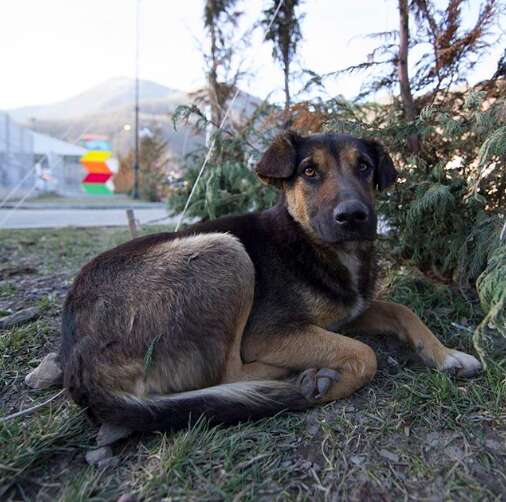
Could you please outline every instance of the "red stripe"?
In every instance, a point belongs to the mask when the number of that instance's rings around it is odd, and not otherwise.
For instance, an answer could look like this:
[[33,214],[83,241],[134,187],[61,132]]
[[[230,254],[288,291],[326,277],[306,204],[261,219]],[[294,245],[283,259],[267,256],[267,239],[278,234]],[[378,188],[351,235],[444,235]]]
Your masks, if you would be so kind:
[[104,183],[110,178],[111,178],[112,174],[98,173],[89,173],[82,181],[82,183]]

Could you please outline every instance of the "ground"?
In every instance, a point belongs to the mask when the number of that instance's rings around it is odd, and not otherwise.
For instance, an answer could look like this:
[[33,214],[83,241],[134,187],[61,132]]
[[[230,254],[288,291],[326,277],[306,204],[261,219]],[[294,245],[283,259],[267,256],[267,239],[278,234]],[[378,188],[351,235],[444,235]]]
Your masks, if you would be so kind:
[[[303,413],[288,413],[255,423],[244,423],[234,427],[208,428],[205,423],[176,434],[137,435],[116,445],[114,459],[106,469],[87,466],[83,455],[94,442],[96,429],[75,405],[62,396],[33,414],[0,422],[0,500],[114,500],[123,494],[133,494],[140,500],[400,500],[504,500],[506,489],[506,362],[502,348],[489,358],[486,372],[471,381],[459,381],[424,367],[396,345],[368,339],[378,353],[381,367],[374,381],[351,398]],[[39,403],[58,392],[57,388],[41,391],[26,388],[23,377],[49,352],[57,349],[60,334],[59,319],[63,297],[79,267],[100,251],[128,239],[127,230],[90,228],[47,230],[0,230],[0,316],[32,305],[41,308],[40,319],[21,327],[0,332],[0,415],[7,415]],[[387,260],[380,293],[413,307],[449,346],[472,352],[471,334],[481,315],[477,305],[470,304],[451,286],[433,282],[408,267],[394,267]]]

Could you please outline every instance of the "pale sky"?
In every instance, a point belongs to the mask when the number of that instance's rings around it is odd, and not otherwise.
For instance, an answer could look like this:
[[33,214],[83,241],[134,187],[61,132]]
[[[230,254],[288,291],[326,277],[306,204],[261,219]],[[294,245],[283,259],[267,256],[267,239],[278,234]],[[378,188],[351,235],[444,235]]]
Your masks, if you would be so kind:
[[[0,0],[0,109],[54,102],[68,98],[110,78],[122,76],[134,77],[136,0]],[[204,66],[198,44],[205,43],[202,21],[203,0],[141,0],[140,77],[182,90],[191,90],[204,82]],[[304,39],[300,52],[301,65],[317,72],[329,72],[363,61],[375,42],[362,39],[359,35],[397,29],[396,0],[306,0],[303,9],[306,15],[302,27]],[[282,74],[272,61],[270,45],[262,42],[258,31],[244,57],[243,68],[250,72],[250,77],[241,84],[242,89],[262,98],[274,91],[273,98],[281,98]],[[357,94],[363,77],[342,77],[327,86],[330,95],[343,94],[349,98]],[[470,80],[476,81],[493,75],[502,49],[499,44],[483,59]],[[245,27],[251,25],[260,15],[264,0],[245,0],[241,3],[246,12],[242,22]],[[480,1],[469,0],[464,20],[473,19]]]

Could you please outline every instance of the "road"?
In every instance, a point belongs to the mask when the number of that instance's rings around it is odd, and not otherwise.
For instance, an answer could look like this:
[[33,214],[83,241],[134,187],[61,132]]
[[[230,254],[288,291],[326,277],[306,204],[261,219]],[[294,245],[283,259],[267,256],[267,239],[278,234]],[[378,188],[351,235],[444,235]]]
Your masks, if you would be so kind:
[[[43,228],[74,226],[82,227],[95,226],[127,226],[126,209],[120,209],[19,209],[15,210],[9,208],[7,209],[0,209],[0,229]],[[135,219],[138,220],[140,224],[144,224],[149,221],[166,217],[168,212],[162,207],[156,208],[134,208]],[[158,223],[161,224],[168,224],[177,222],[177,217],[172,217]]]
[[[127,226],[126,209],[76,209],[72,208],[48,209],[18,209],[13,211],[12,209],[0,209],[0,229],[44,228],[72,226],[82,227],[105,226]],[[145,208],[134,208],[135,219],[141,224],[166,217],[167,213],[163,207]],[[378,223],[378,233],[385,234],[390,230],[390,225],[380,215]],[[180,216],[174,216],[155,223],[162,224],[176,224]]]

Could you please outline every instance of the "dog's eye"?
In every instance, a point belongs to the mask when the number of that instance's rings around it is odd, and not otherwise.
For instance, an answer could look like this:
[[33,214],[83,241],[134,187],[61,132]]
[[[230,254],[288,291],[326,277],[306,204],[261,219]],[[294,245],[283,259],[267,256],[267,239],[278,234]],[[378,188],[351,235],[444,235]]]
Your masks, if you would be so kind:
[[314,167],[309,166],[304,169],[304,175],[308,177],[315,177],[316,175],[316,171]]
[[365,162],[360,162],[359,167],[359,171],[364,174],[369,172],[370,170],[370,165]]

